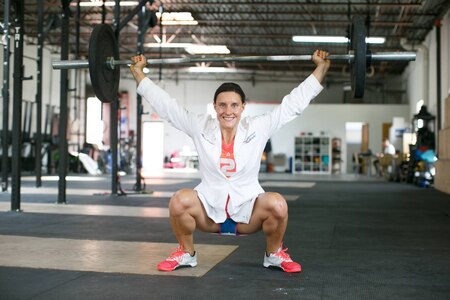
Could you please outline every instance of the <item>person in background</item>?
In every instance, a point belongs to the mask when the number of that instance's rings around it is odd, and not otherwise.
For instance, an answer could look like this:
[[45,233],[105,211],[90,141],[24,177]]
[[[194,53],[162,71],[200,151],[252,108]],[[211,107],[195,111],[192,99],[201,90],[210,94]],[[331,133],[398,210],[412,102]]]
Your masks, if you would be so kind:
[[383,153],[386,154],[394,155],[396,154],[396,150],[394,146],[390,143],[389,139],[385,139],[383,142],[383,149],[384,149]]
[[196,229],[205,232],[236,235],[253,233],[263,230],[266,243],[263,267],[278,267],[287,272],[301,272],[301,265],[292,260],[282,245],[288,221],[288,209],[286,201],[280,193],[265,192],[259,183],[258,178],[262,153],[269,138],[285,124],[299,116],[309,104],[323,89],[321,84],[330,67],[329,52],[318,50],[312,55],[312,60],[316,66],[312,74],[297,87],[284,97],[282,102],[272,111],[261,116],[240,118],[246,106],[246,97],[240,86],[235,83],[224,83],[216,90],[213,101],[217,119],[207,115],[199,115],[188,111],[181,106],[163,90],[144,75],[143,69],[146,65],[146,58],[142,55],[132,57],[133,64],[129,67],[137,83],[137,92],[150,103],[158,115],[192,138],[198,152],[201,183],[193,189],[184,188],[176,192],[171,198],[169,204],[170,222],[179,246],[169,257],[157,265],[159,271],[172,271],[181,266],[195,267],[197,263],[197,255],[194,245],[193,233]]
[[380,164],[380,158],[386,155],[392,155],[392,156],[396,154],[396,150],[394,146],[390,143],[389,139],[384,139],[382,146],[383,148],[383,153],[378,153],[376,156],[378,157],[374,160],[373,164],[376,170],[378,176],[383,176],[383,172],[381,167]]

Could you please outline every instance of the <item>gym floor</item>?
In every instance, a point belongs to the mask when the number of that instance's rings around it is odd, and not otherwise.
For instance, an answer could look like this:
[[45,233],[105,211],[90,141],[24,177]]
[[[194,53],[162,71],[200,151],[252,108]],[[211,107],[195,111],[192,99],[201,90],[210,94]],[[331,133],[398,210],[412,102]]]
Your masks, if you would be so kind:
[[[293,259],[302,264],[303,272],[296,274],[288,274],[276,269],[266,269],[262,265],[265,246],[262,232],[246,236],[222,236],[197,232],[195,236],[200,264],[195,268],[185,268],[169,273],[157,272],[155,263],[166,257],[177,245],[169,225],[167,206],[171,193],[183,187],[194,187],[199,181],[197,174],[169,174],[146,179],[147,188],[154,193],[113,196],[108,194],[111,183],[109,177],[67,176],[67,205],[57,205],[57,177],[43,177],[43,187],[36,189],[33,177],[24,177],[22,183],[22,212],[10,212],[10,193],[0,193],[0,299],[355,299],[450,299],[450,196],[431,188],[420,188],[410,184],[388,182],[372,178],[348,176],[295,176],[284,174],[261,174],[261,182],[266,190],[279,192],[287,197],[289,208],[289,222],[284,244]],[[130,175],[121,179],[124,190],[131,190],[135,180]]]

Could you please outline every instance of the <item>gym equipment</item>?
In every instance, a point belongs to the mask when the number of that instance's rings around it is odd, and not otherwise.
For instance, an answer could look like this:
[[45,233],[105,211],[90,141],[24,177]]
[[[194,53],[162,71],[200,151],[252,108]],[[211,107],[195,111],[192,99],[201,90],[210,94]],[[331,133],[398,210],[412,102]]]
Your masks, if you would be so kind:
[[353,49],[354,56],[355,58],[354,62],[350,64],[351,84],[352,89],[354,92],[354,98],[362,98],[364,94],[365,79],[367,66],[370,65],[370,60],[373,59],[369,56],[366,56],[367,50],[365,39],[366,35],[364,21],[364,19],[360,17],[356,17],[353,22],[351,32],[351,49]]
[[103,102],[112,102],[117,96],[120,78],[120,70],[117,68],[111,68],[105,65],[106,61],[111,58],[117,58],[119,55],[119,50],[114,33],[110,26],[103,24],[99,26],[95,26],[90,38],[89,47],[89,71],[93,88],[97,97]]
[[[93,89],[98,98],[103,102],[112,102],[117,95],[120,77],[119,66],[132,65],[132,60],[120,60],[118,46],[114,36],[114,32],[109,25],[100,24],[96,25],[91,36],[89,47],[89,60],[53,61],[51,66],[55,69],[70,69],[89,68]],[[384,52],[374,53],[367,51],[366,44],[366,36],[364,19],[360,17],[356,17],[353,22],[351,38],[350,42],[351,46],[351,50],[346,54],[331,54],[328,58],[332,61],[345,61],[350,65],[351,79],[355,98],[362,98],[364,94],[366,71],[372,61],[413,61],[417,58],[415,52]],[[311,60],[311,55],[277,55],[273,56],[244,56],[177,58],[155,59],[147,59],[147,65],[154,65],[179,64],[202,62],[213,62],[260,61],[272,62],[277,61],[307,61]]]

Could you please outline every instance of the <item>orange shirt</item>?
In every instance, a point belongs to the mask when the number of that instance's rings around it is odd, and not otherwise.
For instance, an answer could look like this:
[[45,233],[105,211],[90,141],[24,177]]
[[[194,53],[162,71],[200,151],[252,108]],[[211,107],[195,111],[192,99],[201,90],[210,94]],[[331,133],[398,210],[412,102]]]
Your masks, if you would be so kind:
[[[231,144],[225,144],[225,142],[222,138],[222,149],[220,159],[220,169],[227,178],[231,177],[236,171],[236,164],[234,158],[234,149],[233,151],[234,143],[234,138]],[[228,213],[228,205],[230,198],[228,194],[227,201],[225,207],[227,218],[231,218],[230,217]]]
[[226,145],[223,139],[222,140],[222,150],[220,158],[220,169],[227,178],[231,177],[236,171],[236,164],[234,158],[234,153],[233,149],[234,143],[234,139],[231,144]]

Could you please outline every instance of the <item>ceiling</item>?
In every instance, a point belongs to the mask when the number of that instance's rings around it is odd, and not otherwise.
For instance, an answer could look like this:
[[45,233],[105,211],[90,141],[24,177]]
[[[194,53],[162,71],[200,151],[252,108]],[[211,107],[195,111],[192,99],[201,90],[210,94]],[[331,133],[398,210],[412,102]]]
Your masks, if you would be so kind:
[[[382,0],[350,1],[315,0],[293,1],[256,0],[252,1],[216,0],[162,0],[164,12],[191,12],[198,24],[194,26],[163,26],[147,27],[145,43],[156,42],[155,36],[161,37],[161,33],[173,43],[201,43],[209,45],[226,45],[234,56],[255,56],[311,54],[317,48],[327,49],[334,54],[347,54],[349,45],[345,44],[308,44],[292,42],[292,35],[319,35],[346,36],[353,16],[362,16],[366,18],[368,35],[386,37],[386,42],[381,45],[370,45],[371,52],[396,51],[406,51],[401,45],[402,41],[414,45],[419,45],[435,25],[435,21],[449,9],[450,1],[438,0],[408,0],[386,1]],[[80,24],[79,51],[76,55],[77,35],[77,1],[71,1],[70,36],[70,53],[84,59],[87,54],[89,39],[93,26],[102,22],[102,15],[105,23],[113,24],[114,14],[114,7],[80,7]],[[224,66],[247,70],[247,72],[276,74],[288,72],[311,71],[311,62],[262,62],[213,63],[209,66]],[[120,32],[119,46],[122,59],[127,59],[137,51],[137,29],[138,19],[135,15]],[[35,43],[37,34],[37,1],[26,1],[25,14],[26,43]],[[408,62],[373,62],[373,72],[377,77],[401,74]],[[164,49],[146,48],[145,52],[148,58],[165,58],[191,56],[183,48],[170,48]],[[58,52],[61,41],[61,28],[56,24],[46,33],[45,42],[46,47]],[[44,9],[46,22],[61,15],[61,1],[47,0]],[[331,73],[340,75],[344,72],[348,72],[348,67],[345,63],[333,62]],[[171,75],[188,65],[163,65],[164,71]],[[135,6],[122,6],[121,11],[121,21],[127,17]],[[80,2],[91,2],[84,0]]]

